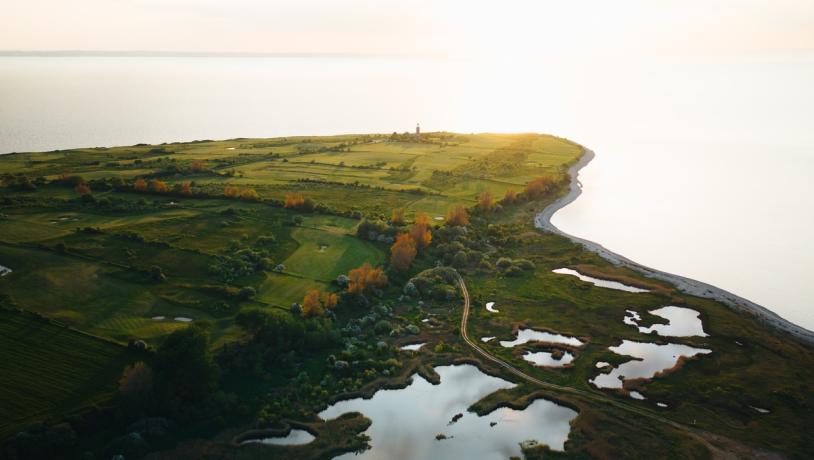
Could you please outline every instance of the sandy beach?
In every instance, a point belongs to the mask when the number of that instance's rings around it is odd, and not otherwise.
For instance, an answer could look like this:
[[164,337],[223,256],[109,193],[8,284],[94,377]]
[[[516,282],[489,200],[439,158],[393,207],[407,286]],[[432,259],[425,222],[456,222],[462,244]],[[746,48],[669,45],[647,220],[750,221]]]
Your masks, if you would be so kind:
[[644,266],[611,251],[597,243],[565,233],[551,223],[551,217],[560,209],[573,202],[582,193],[582,185],[579,181],[579,171],[595,158],[594,152],[586,148],[579,161],[570,167],[568,172],[571,178],[570,189],[568,193],[557,200],[535,216],[535,226],[539,229],[560,235],[582,245],[588,250],[597,254],[615,265],[630,268],[639,272],[647,277],[669,282],[685,293],[719,301],[736,311],[751,314],[764,324],[782,332],[788,333],[808,345],[814,345],[814,332],[792,323],[786,320],[770,310],[753,302],[727,291],[703,282]]

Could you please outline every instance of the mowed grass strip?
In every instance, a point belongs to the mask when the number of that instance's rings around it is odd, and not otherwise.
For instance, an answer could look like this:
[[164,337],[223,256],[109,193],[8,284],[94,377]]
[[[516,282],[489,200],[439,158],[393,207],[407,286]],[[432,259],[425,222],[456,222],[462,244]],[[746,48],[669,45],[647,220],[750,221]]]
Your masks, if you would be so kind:
[[6,438],[37,419],[56,418],[87,406],[108,400],[117,391],[117,380],[125,366],[137,359],[137,355],[126,348],[50,322],[27,313],[0,309],[0,439]]

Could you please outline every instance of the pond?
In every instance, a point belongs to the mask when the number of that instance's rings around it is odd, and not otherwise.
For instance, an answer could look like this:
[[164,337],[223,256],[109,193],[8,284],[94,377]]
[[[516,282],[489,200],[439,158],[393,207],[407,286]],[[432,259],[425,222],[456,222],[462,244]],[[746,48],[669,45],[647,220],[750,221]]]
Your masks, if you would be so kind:
[[303,445],[312,442],[316,437],[307,431],[299,429],[292,429],[287,436],[275,437],[269,437],[254,439],[249,439],[240,443],[243,444],[251,444],[256,443],[274,445]]
[[427,343],[423,342],[422,343],[418,343],[401,346],[399,349],[401,350],[412,351],[417,351]]
[[500,311],[494,308],[495,302],[487,302],[485,305],[486,310],[490,312],[495,313],[499,312]]
[[193,320],[192,318],[186,317],[175,317],[174,320],[180,322],[192,322]]
[[5,266],[1,265],[0,266],[0,276],[5,276],[11,273],[12,271],[11,269]]
[[512,347],[524,344],[531,341],[542,342],[569,345],[579,347],[583,345],[581,341],[573,337],[570,337],[559,334],[554,334],[547,332],[539,331],[531,329],[519,329],[516,340],[508,341],[500,341],[500,345],[504,347]]
[[564,367],[574,361],[574,355],[568,352],[563,352],[560,358],[555,358],[551,352],[527,352],[523,355],[523,359],[538,366],[545,367]]
[[[325,420],[333,419],[347,412],[359,411],[373,421],[366,433],[371,437],[371,449],[359,455],[364,459],[504,459],[521,455],[519,443],[531,439],[547,444],[554,450],[562,450],[570,432],[570,422],[579,414],[570,409],[542,399],[536,400],[524,410],[500,408],[482,417],[467,411],[467,407],[494,391],[515,387],[513,383],[483,373],[473,365],[441,366],[434,368],[440,377],[440,385],[432,385],[416,373],[410,385],[400,390],[380,390],[367,400],[360,398],[337,402],[318,415]],[[346,459],[357,458],[352,452],[337,458]],[[457,414],[464,414],[456,422],[450,423]],[[446,439],[436,440],[438,434],[446,435]]]
[[575,276],[582,281],[591,283],[599,287],[618,290],[635,293],[650,292],[646,289],[643,289],[621,283],[616,281],[604,280],[581,274],[581,273],[575,270],[566,268],[561,268],[551,271],[554,273]]
[[709,349],[696,348],[681,344],[667,344],[663,345],[625,340],[618,346],[608,348],[612,351],[620,355],[630,356],[637,359],[625,362],[614,368],[608,373],[603,373],[589,381],[598,388],[617,389],[623,388],[623,381],[634,379],[650,379],[660,372],[673,368],[682,356],[688,358],[698,355],[712,353]]
[[709,336],[704,332],[702,322],[699,316],[699,312],[688,308],[673,306],[667,306],[648,312],[651,314],[668,320],[668,324],[654,324],[649,327],[638,326],[641,319],[640,315],[636,312],[632,310],[627,310],[627,314],[623,320],[625,324],[631,325],[637,327],[640,332],[649,334],[654,332],[660,336],[683,337],[697,336],[704,337]]

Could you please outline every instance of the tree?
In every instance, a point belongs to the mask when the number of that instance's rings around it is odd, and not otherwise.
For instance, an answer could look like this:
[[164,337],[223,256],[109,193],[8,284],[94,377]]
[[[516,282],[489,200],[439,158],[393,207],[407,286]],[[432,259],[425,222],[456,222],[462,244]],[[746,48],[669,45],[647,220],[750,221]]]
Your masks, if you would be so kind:
[[154,377],[153,371],[148,365],[141,361],[126,366],[118,383],[120,392],[125,396],[140,399],[152,390]]
[[156,379],[156,386],[163,398],[175,408],[183,408],[189,404],[194,404],[203,401],[212,394],[217,387],[219,372],[209,349],[210,345],[210,334],[205,328],[193,323],[190,327],[177,330],[170,334],[158,349],[154,361],[154,368]]
[[228,186],[224,187],[224,195],[227,197],[231,198],[235,198],[239,196],[240,194],[240,188],[232,186]]
[[324,309],[320,300],[320,292],[315,289],[309,289],[304,296],[302,304],[302,311],[305,316],[320,316],[324,315]]
[[78,184],[74,189],[77,194],[81,197],[81,196],[90,195],[91,193],[91,189],[88,185],[83,183],[84,184]]
[[554,182],[549,176],[539,176],[528,182],[525,186],[524,192],[527,197],[531,199],[536,199],[549,192],[553,189]]
[[348,288],[348,293],[362,293],[369,289],[378,288],[387,285],[388,279],[381,268],[374,268],[368,263],[364,263],[361,267],[351,270],[348,275],[349,279]]
[[322,294],[322,302],[324,307],[329,310],[333,309],[337,306],[338,302],[338,298],[336,293],[324,292]]
[[191,187],[190,182],[183,182],[181,186],[181,194],[186,196],[190,196],[192,195],[192,191]]
[[134,190],[142,192],[147,190],[147,185],[146,181],[142,178],[139,178],[135,181],[133,186]]
[[199,161],[195,161],[191,163],[190,168],[193,172],[200,172],[204,170],[205,170],[205,166],[203,162]]
[[410,236],[413,240],[417,249],[428,247],[431,243],[432,239],[432,235],[429,229],[429,219],[427,215],[422,213],[416,215],[415,222],[409,233]]
[[298,192],[294,193],[289,193],[285,195],[284,204],[284,208],[298,208],[303,206],[305,202],[305,196],[301,193]]
[[411,235],[403,233],[398,235],[395,242],[391,248],[391,264],[397,271],[405,271],[409,269],[417,253],[416,245]]
[[512,188],[508,188],[510,189],[507,189],[502,200],[503,204],[511,204],[517,201],[517,192]]
[[397,209],[393,209],[391,217],[391,223],[394,225],[403,225],[405,222],[404,213],[403,209],[401,209],[395,208]]
[[491,192],[487,190],[478,195],[477,199],[479,208],[484,211],[488,211],[491,210],[495,203],[494,197]]
[[246,200],[259,200],[260,198],[259,194],[253,189],[252,188],[248,188],[243,190],[240,192],[240,198]]
[[467,210],[462,206],[458,205],[450,209],[446,217],[447,224],[453,226],[463,226],[468,225],[469,221],[469,216]]
[[150,181],[150,189],[155,192],[160,193],[165,193],[169,191],[169,188],[166,183],[160,180],[155,179]]

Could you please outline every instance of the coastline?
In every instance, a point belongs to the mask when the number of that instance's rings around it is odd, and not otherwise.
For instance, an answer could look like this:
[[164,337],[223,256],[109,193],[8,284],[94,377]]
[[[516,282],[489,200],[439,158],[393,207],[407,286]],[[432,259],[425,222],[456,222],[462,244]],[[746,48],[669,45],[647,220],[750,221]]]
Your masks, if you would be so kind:
[[593,252],[614,265],[632,269],[650,278],[668,282],[684,293],[718,301],[735,311],[748,313],[771,328],[791,335],[808,346],[814,346],[814,332],[792,323],[767,308],[727,291],[700,281],[647,267],[611,251],[599,244],[564,232],[551,223],[552,216],[559,210],[576,200],[582,190],[582,185],[579,180],[579,171],[594,159],[595,153],[591,150],[583,147],[583,154],[578,161],[569,168],[568,173],[571,179],[569,192],[548,206],[534,217],[534,226],[538,229],[559,235],[581,245],[587,250]]

